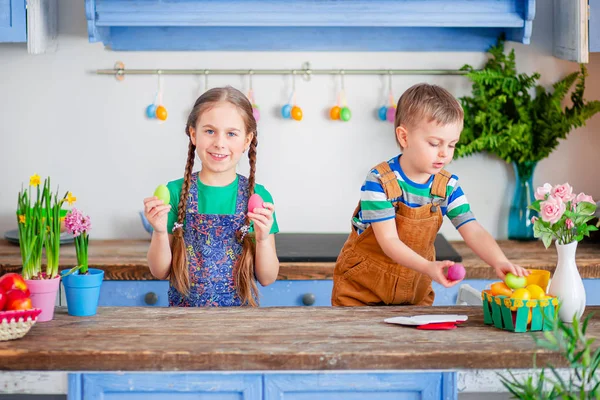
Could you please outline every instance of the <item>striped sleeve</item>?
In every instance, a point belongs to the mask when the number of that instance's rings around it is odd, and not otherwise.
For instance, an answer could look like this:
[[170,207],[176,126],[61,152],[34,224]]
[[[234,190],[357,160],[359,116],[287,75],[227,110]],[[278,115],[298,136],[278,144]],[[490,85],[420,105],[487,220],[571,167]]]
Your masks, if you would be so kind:
[[471,210],[465,194],[460,186],[457,182],[455,175],[449,184],[453,184],[453,189],[449,197],[446,215],[449,218],[456,229],[468,222],[475,220],[475,218]]
[[361,205],[360,218],[363,223],[369,223],[378,222],[395,218],[395,210],[393,204],[387,198],[378,173],[374,170],[370,172],[361,188]]

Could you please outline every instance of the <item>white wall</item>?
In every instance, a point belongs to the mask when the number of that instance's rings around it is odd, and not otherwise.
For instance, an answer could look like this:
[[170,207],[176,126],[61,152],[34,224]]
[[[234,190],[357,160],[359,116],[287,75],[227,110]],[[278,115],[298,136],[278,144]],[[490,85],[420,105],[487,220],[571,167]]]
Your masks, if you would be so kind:
[[[129,76],[121,83],[112,77],[95,75],[95,69],[111,68],[118,59],[130,68],[297,68],[307,60],[315,68],[359,68],[456,69],[467,63],[480,67],[485,59],[485,53],[366,53],[136,52],[113,52],[88,42],[83,1],[65,0],[60,3],[60,33],[57,52],[36,56],[26,54],[26,45],[0,44],[0,184],[0,234],[16,227],[14,212],[19,188],[34,173],[49,175],[63,190],[70,189],[78,198],[77,206],[93,217],[93,238],[147,238],[137,213],[142,207],[142,199],[152,193],[156,185],[182,176],[187,148],[184,126],[190,107],[203,88],[203,78],[190,76],[166,77],[164,102],[169,112],[169,119],[162,124],[144,118],[144,109],[153,99],[157,79],[150,76]],[[347,77],[345,81],[349,105],[353,111],[352,121],[347,124],[326,119],[327,108],[334,104],[336,79],[332,77],[314,77],[311,82],[297,81],[297,99],[304,111],[303,122],[285,121],[278,117],[278,110],[287,100],[291,86],[290,77],[254,77],[254,91],[263,116],[259,124],[258,181],[266,186],[274,196],[281,232],[347,232],[350,215],[358,199],[360,186],[369,168],[397,153],[391,125],[375,120],[374,111],[380,104],[388,83],[381,77]],[[512,169],[501,161],[483,154],[451,163],[449,169],[459,176],[478,219],[497,238],[506,238],[506,221],[513,179]],[[552,156],[539,164],[534,183],[570,181],[576,189],[600,198],[599,160],[600,146],[600,116],[595,116],[585,128],[574,131]],[[539,0],[531,47],[515,44],[519,69],[524,72],[540,71],[543,83],[549,85],[578,66],[551,57],[552,35],[552,6]],[[471,86],[465,77],[406,76],[393,78],[396,97],[412,84],[422,81],[441,84],[457,96],[468,95]],[[600,54],[592,54],[586,99],[600,99]],[[247,90],[247,78],[222,76],[210,78],[209,86],[230,85]],[[450,239],[460,238],[447,222],[441,230]],[[245,159],[239,169],[246,174],[247,168]]]

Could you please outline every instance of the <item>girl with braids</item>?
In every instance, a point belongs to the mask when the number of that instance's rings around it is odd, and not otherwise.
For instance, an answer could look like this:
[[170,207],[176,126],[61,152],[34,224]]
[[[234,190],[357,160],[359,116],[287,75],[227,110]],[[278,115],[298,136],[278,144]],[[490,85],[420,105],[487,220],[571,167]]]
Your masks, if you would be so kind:
[[[154,229],[147,257],[151,272],[157,279],[170,279],[169,306],[258,306],[257,280],[264,286],[274,283],[278,274],[279,262],[276,253],[274,235],[278,230],[272,198],[263,186],[255,183],[257,136],[257,127],[249,100],[239,91],[231,87],[210,89],[198,98],[188,118],[185,132],[189,138],[188,157],[183,178],[167,184],[172,202],[166,205],[155,196],[144,200],[144,214]],[[236,173],[236,167],[242,155],[247,151],[251,170],[247,178]],[[248,199],[255,192],[264,199],[263,207],[248,211]],[[200,172],[192,172],[196,154],[201,162]]]

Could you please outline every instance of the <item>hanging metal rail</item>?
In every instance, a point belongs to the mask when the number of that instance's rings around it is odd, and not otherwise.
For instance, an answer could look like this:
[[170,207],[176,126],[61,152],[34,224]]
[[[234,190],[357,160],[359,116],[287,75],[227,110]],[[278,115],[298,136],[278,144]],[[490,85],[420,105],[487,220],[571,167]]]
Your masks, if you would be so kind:
[[306,80],[310,80],[311,76],[316,75],[465,75],[469,71],[459,70],[431,69],[320,69],[312,69],[309,63],[304,63],[300,69],[126,69],[122,62],[116,62],[114,69],[102,69],[96,70],[96,74],[101,75],[113,75],[119,80],[123,80],[125,75],[235,75],[297,75],[301,76]]

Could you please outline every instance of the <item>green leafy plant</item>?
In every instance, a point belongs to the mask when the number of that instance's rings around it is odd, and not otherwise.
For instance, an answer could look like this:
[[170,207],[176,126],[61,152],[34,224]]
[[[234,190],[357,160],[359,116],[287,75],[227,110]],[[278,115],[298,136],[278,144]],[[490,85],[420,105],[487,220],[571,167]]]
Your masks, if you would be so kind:
[[[44,179],[44,186],[40,189],[41,179],[39,175],[35,174],[30,177],[29,187],[25,189],[22,188],[18,195],[18,202],[16,211],[19,234],[19,243],[23,266],[22,273],[25,280],[38,279],[52,279],[58,275],[61,221],[63,213],[62,206],[66,200],[70,205],[74,198],[69,191],[62,199],[58,197],[58,193],[53,194],[50,188],[50,177]],[[46,251],[47,264],[46,271],[42,273],[42,257],[44,247]],[[32,191],[35,186],[36,192],[35,198]]]
[[502,383],[515,398],[526,400],[548,400],[552,399],[575,400],[600,399],[600,376],[597,372],[600,362],[600,347],[593,352],[592,345],[596,339],[586,337],[588,324],[593,314],[588,315],[581,323],[574,315],[571,327],[562,322],[556,313],[554,319],[553,330],[543,332],[545,336],[532,335],[537,346],[563,354],[570,367],[570,373],[568,378],[563,377],[556,368],[550,365],[538,374],[524,378],[520,380],[509,370],[509,376],[499,375]]
[[[46,189],[46,182],[42,191],[40,188],[41,179],[39,175],[35,174],[29,178],[30,180],[28,188],[22,188],[18,195],[17,211],[16,212],[19,235],[19,244],[23,267],[22,274],[24,279],[29,280],[39,275],[41,271],[43,247],[45,241],[46,231],[44,223],[42,203],[43,193]],[[33,195],[33,187],[36,187],[36,196]]]
[[[458,158],[484,151],[495,155],[508,163],[535,163],[547,157],[558,145],[560,139],[564,139],[573,128],[583,126],[587,120],[600,110],[600,101],[584,102],[585,79],[588,73],[583,63],[579,71],[572,73],[555,83],[550,92],[535,82],[541,77],[539,73],[527,74],[517,73],[514,49],[505,55],[504,40],[502,36],[489,51],[491,57],[480,71],[469,65],[462,66],[462,70],[469,71],[466,75],[472,82],[472,96],[460,97],[464,112],[464,128],[454,154]],[[576,81],[575,89],[571,95],[572,106],[563,108],[561,103]]]
[[58,276],[59,259],[60,249],[61,221],[61,211],[65,201],[70,201],[71,197],[69,191],[61,198],[58,197],[58,190],[53,194],[50,190],[50,178],[48,177],[45,182],[43,194],[43,199],[44,203],[46,232],[44,245],[46,250],[47,265],[46,272],[46,278],[53,278]]

